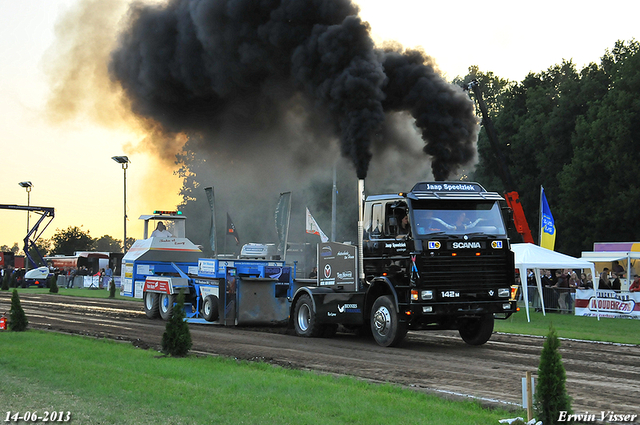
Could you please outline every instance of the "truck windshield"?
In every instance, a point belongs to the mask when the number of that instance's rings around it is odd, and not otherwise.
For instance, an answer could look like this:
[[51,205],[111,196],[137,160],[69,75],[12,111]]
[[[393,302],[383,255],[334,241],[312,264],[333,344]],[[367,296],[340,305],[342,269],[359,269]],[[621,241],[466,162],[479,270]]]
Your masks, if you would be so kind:
[[441,200],[435,201],[412,201],[413,223],[415,230],[415,235],[419,238],[436,233],[444,234],[459,235],[474,233],[483,233],[496,236],[505,236],[506,232],[498,202],[493,201],[488,202],[453,201]]

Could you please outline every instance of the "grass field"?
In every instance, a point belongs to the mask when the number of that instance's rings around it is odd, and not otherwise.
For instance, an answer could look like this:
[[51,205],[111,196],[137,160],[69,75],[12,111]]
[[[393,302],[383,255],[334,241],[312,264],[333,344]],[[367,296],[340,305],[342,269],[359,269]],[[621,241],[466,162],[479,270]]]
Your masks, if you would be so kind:
[[[85,424],[153,424],[157,423],[214,424],[239,423],[254,424],[305,424],[344,423],[379,424],[429,423],[437,425],[460,424],[497,424],[499,419],[525,415],[521,412],[488,410],[473,402],[454,402],[388,385],[373,385],[351,378],[340,378],[287,369],[261,363],[250,363],[215,357],[168,358],[152,350],[142,350],[117,342],[32,331],[23,333],[0,332],[0,395],[1,415],[11,412],[38,411],[41,415],[46,411],[71,412],[73,422]],[[526,313],[522,311],[505,321],[496,320],[495,331],[546,336],[552,323],[560,337],[634,344],[640,344],[640,322],[635,320],[601,319],[531,312],[531,323],[527,322]],[[96,298],[108,298],[107,290],[72,289],[60,288],[60,295],[84,296]],[[19,293],[48,293],[48,289],[24,288]],[[118,299],[140,302],[117,295]]]
[[[59,291],[57,295],[62,295],[82,297],[93,298],[98,298],[105,299],[109,297],[109,291],[105,289],[74,288],[64,288],[58,287]],[[19,293],[36,294],[47,294],[56,295],[56,294],[51,294],[49,288],[40,288],[33,287],[29,288],[17,288]],[[119,289],[116,289],[115,299],[140,302],[143,300],[129,297],[124,297],[119,294]]]
[[527,322],[527,318],[524,309],[505,320],[496,320],[494,330],[498,332],[545,336],[549,333],[549,324],[553,324],[560,338],[565,338],[631,344],[640,344],[640,320],[603,318],[586,317],[571,315],[565,315],[552,312],[547,312],[545,317],[541,312],[530,311],[531,322]]
[[525,415],[523,411],[515,412],[485,409],[475,402],[455,402],[390,385],[370,384],[350,377],[336,377],[278,367],[263,363],[250,363],[216,357],[170,358],[152,350],[137,349],[129,344],[31,330],[20,333],[0,332],[0,406],[0,420],[4,420],[7,412],[37,412],[41,416],[47,412],[71,412],[71,423],[84,424],[328,424],[401,424],[414,423],[444,425],[498,424],[499,419]]

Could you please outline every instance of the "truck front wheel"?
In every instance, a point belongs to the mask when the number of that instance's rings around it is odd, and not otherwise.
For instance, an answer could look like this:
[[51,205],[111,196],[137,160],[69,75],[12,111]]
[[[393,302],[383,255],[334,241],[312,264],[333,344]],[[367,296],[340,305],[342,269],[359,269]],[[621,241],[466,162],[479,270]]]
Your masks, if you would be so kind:
[[161,294],[159,298],[159,309],[160,315],[163,320],[169,320],[172,314],[173,306],[175,302],[176,296],[172,294]]
[[379,345],[387,347],[392,346],[396,346],[402,342],[407,332],[407,324],[399,321],[398,312],[394,301],[390,295],[385,295],[376,299],[373,305],[371,313],[371,330],[374,338]]
[[459,330],[459,333],[461,337],[467,344],[477,346],[486,343],[490,338],[492,334],[494,326],[494,318],[493,314],[487,314],[475,319],[468,319],[463,322]]
[[146,292],[143,294],[144,302],[144,308],[146,316],[151,319],[158,317],[159,311],[159,303],[158,298],[159,300],[158,294],[154,293]]
[[322,330],[320,326],[318,325],[314,308],[313,303],[309,295],[304,294],[300,297],[296,303],[293,318],[295,331],[298,336],[307,337],[315,337],[319,336]]

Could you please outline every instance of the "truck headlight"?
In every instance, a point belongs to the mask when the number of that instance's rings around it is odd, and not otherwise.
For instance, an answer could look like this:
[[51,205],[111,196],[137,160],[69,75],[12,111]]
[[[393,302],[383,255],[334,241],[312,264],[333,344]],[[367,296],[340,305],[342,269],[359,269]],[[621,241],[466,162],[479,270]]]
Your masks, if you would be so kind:
[[511,308],[511,304],[509,303],[504,303],[503,306],[503,310],[510,310]]
[[421,296],[422,300],[432,300],[433,298],[433,291],[431,290],[424,290],[421,292]]
[[510,288],[499,288],[498,291],[498,297],[502,298],[506,298],[510,296]]

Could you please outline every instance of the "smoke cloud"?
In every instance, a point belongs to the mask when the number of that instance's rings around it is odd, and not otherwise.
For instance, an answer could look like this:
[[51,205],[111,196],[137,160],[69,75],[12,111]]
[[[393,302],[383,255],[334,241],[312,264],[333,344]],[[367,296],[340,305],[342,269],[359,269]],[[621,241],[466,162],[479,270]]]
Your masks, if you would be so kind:
[[203,141],[199,147],[216,153],[217,157],[229,155],[253,157],[264,154],[272,158],[277,151],[292,161],[288,166],[303,168],[311,159],[326,158],[337,139],[340,153],[352,163],[359,179],[367,176],[373,155],[385,155],[404,150],[407,143],[394,144],[403,130],[405,121],[410,115],[423,140],[423,151],[431,157],[433,176],[439,180],[446,179],[474,159],[478,128],[471,101],[461,90],[442,79],[424,52],[395,48],[377,49],[371,39],[369,26],[358,17],[358,8],[348,0],[173,0],[162,6],[136,3],[131,6],[117,46],[112,52],[109,69],[112,80],[121,86],[135,114],[154,121],[166,133],[198,134]]

